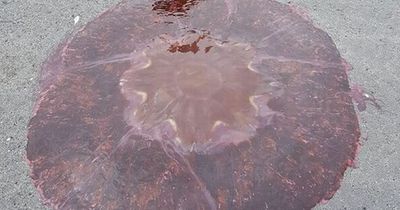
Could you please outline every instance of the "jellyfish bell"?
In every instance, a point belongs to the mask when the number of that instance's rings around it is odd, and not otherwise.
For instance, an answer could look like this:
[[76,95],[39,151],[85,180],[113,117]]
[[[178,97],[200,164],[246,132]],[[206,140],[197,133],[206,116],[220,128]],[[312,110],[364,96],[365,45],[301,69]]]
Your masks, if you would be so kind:
[[[43,67],[40,96],[29,124],[27,154],[33,182],[45,202],[55,209],[285,209],[310,209],[321,201],[330,199],[339,187],[345,170],[354,161],[360,138],[358,120],[353,105],[347,73],[348,67],[329,36],[287,6],[272,0],[239,1],[235,0],[180,1],[170,0],[160,1],[143,0],[122,2],[92,21],[59,47]],[[372,98],[358,90],[359,98]]]
[[236,145],[243,141],[247,141],[253,136],[260,125],[260,121],[266,121],[266,118],[270,119],[274,113],[268,109],[266,102],[271,94],[264,80],[268,75],[258,71],[250,65],[255,56],[255,50],[250,44],[230,42],[223,43],[207,35],[190,33],[177,40],[171,39],[157,39],[142,52],[144,57],[139,58],[147,62],[132,65],[129,70],[125,71],[120,80],[121,91],[130,104],[125,111],[129,125],[143,134],[151,136],[156,140],[173,142],[186,152],[211,153],[215,150],[222,151],[224,146],[232,144]]

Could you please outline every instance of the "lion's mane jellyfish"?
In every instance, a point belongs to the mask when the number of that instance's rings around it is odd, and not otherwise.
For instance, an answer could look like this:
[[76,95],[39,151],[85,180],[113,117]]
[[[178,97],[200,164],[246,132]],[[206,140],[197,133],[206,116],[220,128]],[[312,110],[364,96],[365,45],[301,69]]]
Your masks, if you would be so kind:
[[290,7],[271,0],[256,0],[252,1],[222,0],[184,1],[173,0],[159,1],[142,0],[138,1],[124,1],[104,13],[59,46],[43,67],[40,91],[29,126],[27,152],[33,182],[39,191],[44,202],[54,209],[261,209],[310,209],[319,203],[332,197],[338,188],[346,168],[352,165],[359,145],[360,131],[352,99],[357,92],[350,89],[347,75],[348,65],[341,57],[330,37]]

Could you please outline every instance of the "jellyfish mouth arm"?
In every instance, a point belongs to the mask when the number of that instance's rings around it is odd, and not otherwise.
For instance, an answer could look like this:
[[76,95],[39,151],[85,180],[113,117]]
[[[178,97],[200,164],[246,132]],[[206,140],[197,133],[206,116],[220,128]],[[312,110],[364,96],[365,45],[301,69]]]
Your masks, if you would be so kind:
[[182,165],[187,168],[190,174],[194,179],[196,181],[200,188],[200,190],[203,194],[211,210],[217,210],[217,204],[216,200],[212,197],[211,193],[207,188],[207,187],[193,169],[188,159],[185,155],[181,148],[177,149],[177,145],[174,142],[170,141],[162,141],[161,143],[164,151],[169,157],[177,162],[177,163]]
[[220,140],[215,142],[211,142],[207,144],[198,147],[197,146],[195,150],[198,154],[207,155],[212,155],[216,154],[221,153],[227,148],[230,146],[237,146],[242,143],[245,142],[250,142],[250,138],[241,138],[243,139],[232,140]]
[[[110,156],[114,155],[116,153],[121,150],[125,149],[129,147],[134,147],[136,143],[135,137],[134,139],[133,136],[138,136],[139,134],[138,129],[134,128],[131,128],[125,135],[121,137],[114,148],[111,152]],[[143,138],[146,138],[144,135]]]
[[227,7],[228,11],[226,18],[227,20],[231,20],[233,15],[235,15],[237,13],[238,9],[237,1],[235,0],[224,0],[225,3]]
[[264,54],[256,59],[250,63],[249,67],[254,69],[251,70],[255,71],[253,66],[253,64],[257,64],[264,60],[272,60],[284,63],[288,62],[292,62],[302,64],[325,68],[339,68],[343,66],[343,64],[342,63],[338,63],[325,61],[313,60],[309,60],[298,58],[287,57],[279,55],[270,55],[264,52],[263,51]]
[[213,137],[206,142],[200,145],[194,144],[190,150],[199,154],[206,155],[211,155],[220,153],[224,151],[227,147],[232,146],[237,146],[244,142],[249,142],[251,137],[255,132],[255,128],[250,125],[245,129],[241,130],[232,129],[224,123],[215,123],[213,130]]
[[250,102],[256,111],[256,116],[257,122],[256,126],[259,128],[265,127],[271,125],[274,118],[277,117],[283,116],[283,113],[276,111],[272,110],[268,105],[268,101],[269,102],[271,98],[267,95],[256,95],[258,96],[253,96],[249,98]]
[[273,37],[282,33],[285,32],[292,30],[293,30],[292,28],[299,23],[296,22],[292,22],[286,25],[287,26],[282,27],[279,29],[269,34],[260,41],[261,47],[267,46],[268,45],[268,41]]
[[139,69],[147,68],[150,64],[151,66],[151,62],[152,61],[147,58],[146,59],[146,54],[142,52],[139,53],[135,51],[134,51],[130,53],[125,53],[117,54],[98,60],[86,61],[88,62],[81,63],[75,66],[69,67],[71,68],[68,69],[73,70],[92,69],[96,67],[111,64],[127,62],[130,62],[132,67],[136,67],[134,68]]
[[359,111],[365,111],[367,107],[367,102],[371,103],[374,107],[378,109],[378,110],[381,109],[381,105],[379,104],[379,100],[374,97],[374,96],[370,94],[365,92],[359,85],[353,85],[351,88],[350,95],[355,102]]

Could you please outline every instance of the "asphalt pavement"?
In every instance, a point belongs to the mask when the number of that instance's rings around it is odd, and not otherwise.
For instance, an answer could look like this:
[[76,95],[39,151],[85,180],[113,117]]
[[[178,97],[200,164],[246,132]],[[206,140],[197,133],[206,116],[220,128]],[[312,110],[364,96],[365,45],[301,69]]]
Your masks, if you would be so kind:
[[[359,114],[363,138],[356,168],[347,170],[341,187],[332,200],[320,205],[315,209],[355,210],[373,209],[371,210],[400,209],[400,128],[400,0],[350,0],[293,0],[289,3],[298,6],[307,12],[316,25],[330,34],[344,58],[353,66],[350,76],[352,84],[358,84],[379,99],[382,106],[381,111],[371,106],[366,111]],[[1,0],[0,5],[0,174],[0,209],[46,209],[41,203],[28,175],[29,169],[24,158],[25,154],[27,124],[31,115],[32,106],[37,94],[40,65],[59,43],[101,12],[120,0],[88,0],[84,1],[72,0],[67,1],[53,0]]]

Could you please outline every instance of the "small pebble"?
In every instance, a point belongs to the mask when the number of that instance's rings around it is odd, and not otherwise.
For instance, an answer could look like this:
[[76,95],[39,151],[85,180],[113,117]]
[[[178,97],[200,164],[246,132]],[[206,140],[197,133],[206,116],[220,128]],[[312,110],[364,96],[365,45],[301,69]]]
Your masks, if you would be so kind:
[[74,24],[77,24],[79,22],[80,18],[80,16],[76,16],[74,19]]

